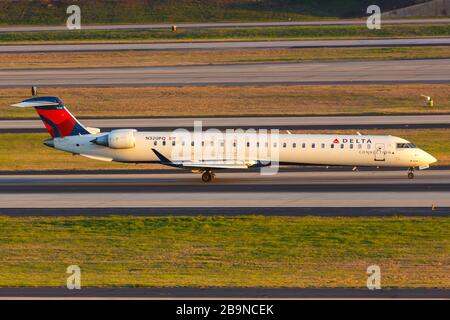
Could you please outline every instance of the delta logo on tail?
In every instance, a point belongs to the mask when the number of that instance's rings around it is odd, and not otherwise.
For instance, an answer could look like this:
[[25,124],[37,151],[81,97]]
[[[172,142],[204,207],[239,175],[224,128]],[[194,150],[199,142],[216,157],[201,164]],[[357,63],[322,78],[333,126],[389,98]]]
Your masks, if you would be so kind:
[[20,103],[13,105],[20,107],[34,107],[39,115],[49,133],[53,137],[63,137],[68,136],[90,134],[90,132],[82,125],[76,119],[67,109],[59,98],[50,96],[46,97],[37,97],[25,100]]

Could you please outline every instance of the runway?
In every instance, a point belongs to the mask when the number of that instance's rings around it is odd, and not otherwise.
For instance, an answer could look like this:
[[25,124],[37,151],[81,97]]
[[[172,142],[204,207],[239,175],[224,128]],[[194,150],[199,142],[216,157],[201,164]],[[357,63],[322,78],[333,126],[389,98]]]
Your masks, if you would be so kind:
[[301,48],[344,47],[388,47],[411,46],[446,46],[450,45],[450,37],[448,38],[410,38],[388,39],[363,39],[341,40],[282,40],[260,41],[225,41],[205,42],[201,41],[195,42],[138,42],[114,43],[52,44],[14,44],[0,45],[0,53],[63,52],[90,52],[113,51],[151,51],[174,50],[213,50],[240,49]]
[[357,84],[380,83],[450,83],[450,59],[426,59],[420,60],[328,62],[276,63],[224,65],[202,65],[162,67],[130,67],[90,68],[22,70],[0,70],[0,87],[4,88],[37,86],[44,87],[74,87],[143,86],[187,86],[238,85],[309,84]]
[[[194,126],[194,121],[201,121],[203,129],[216,128],[222,129],[231,128],[240,128],[244,129],[251,128],[284,129],[299,130],[319,130],[348,129],[405,128],[446,128],[450,126],[450,114],[426,114],[422,115],[401,115],[379,116],[305,116],[301,117],[297,116],[281,117],[204,117],[164,118],[129,118],[107,119],[79,119],[86,126],[99,128],[103,131],[108,131],[115,128],[136,128],[142,131],[147,131],[170,130],[178,128],[192,129]],[[6,120],[0,120],[0,132],[6,133],[17,132],[44,132],[45,128],[41,120]]]
[[[104,25],[82,25],[82,30],[136,30],[159,29],[170,29],[175,24],[178,29],[194,29],[217,28],[239,28],[262,27],[276,27],[299,26],[335,26],[358,25],[366,25],[366,19],[352,19],[343,19],[339,20],[322,20],[300,21],[246,22],[228,22],[206,23],[178,23],[170,24],[166,23],[146,24],[126,24]],[[67,31],[67,26],[16,26],[0,27],[0,32],[38,32],[61,31]],[[450,24],[450,19],[383,19],[383,24]]]
[[448,299],[450,295],[450,290],[446,289],[413,288],[411,289],[387,289],[377,290],[342,288],[243,288],[238,287],[216,288],[172,287],[162,288],[158,287],[144,288],[97,288],[91,287],[78,290],[71,290],[61,287],[21,287],[17,288],[0,288],[0,300],[21,298],[34,299],[44,298],[57,299],[98,298],[99,299],[128,299],[132,298],[139,299],[173,299],[200,298],[207,299],[222,298],[245,299],[253,298],[262,299],[284,299],[288,298],[297,299],[325,299],[329,298],[350,299],[379,299],[383,298],[398,299],[418,299],[422,298],[431,299]]
[[[359,215],[365,215],[360,208],[412,208],[411,214],[417,214],[417,209],[428,208],[420,212],[433,215],[432,207],[448,209],[434,213],[448,215],[450,204],[450,170],[433,170],[417,172],[415,180],[408,180],[404,171],[380,171],[282,172],[273,176],[262,176],[257,172],[220,172],[212,184],[204,184],[198,175],[187,173],[130,174],[28,175],[0,175],[0,211],[8,209],[40,209],[53,208],[76,209],[89,208],[94,215],[97,209],[104,213],[106,208],[124,209],[121,214],[128,215],[127,208],[172,208],[179,213],[199,212],[203,209],[222,208],[222,211],[213,210],[216,214],[225,213],[228,208],[272,208],[265,214],[274,215],[283,212],[287,215],[295,215],[295,210],[289,210],[285,208],[330,208],[328,215],[334,215],[332,208],[359,208]],[[57,216],[71,210],[53,211]],[[315,211],[309,209],[298,212],[299,215]],[[20,210],[9,210],[14,215],[20,215]],[[379,215],[383,210],[375,211],[372,215]],[[392,215],[393,211],[385,210],[388,215]],[[350,214],[357,215],[355,209]],[[323,216],[327,211],[321,210]]]

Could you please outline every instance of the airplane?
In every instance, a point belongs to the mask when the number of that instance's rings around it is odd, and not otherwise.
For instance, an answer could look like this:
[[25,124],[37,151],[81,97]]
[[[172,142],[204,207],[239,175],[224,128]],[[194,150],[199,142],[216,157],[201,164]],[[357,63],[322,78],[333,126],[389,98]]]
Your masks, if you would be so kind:
[[[207,131],[198,136],[192,132],[185,132],[181,135],[174,135],[173,131],[140,132],[135,129],[118,129],[107,132],[101,132],[96,128],[85,127],[74,117],[59,98],[54,96],[42,96],[27,99],[11,106],[20,107],[34,107],[52,137],[43,141],[46,146],[74,154],[101,161],[129,163],[158,163],[168,166],[190,170],[195,173],[202,173],[202,182],[212,182],[216,170],[227,169],[245,169],[268,166],[275,162],[281,165],[336,166],[367,167],[401,167],[408,168],[407,178],[414,179],[414,169],[426,169],[437,160],[431,155],[405,139],[388,135],[360,135],[312,134],[279,134],[275,138],[270,137],[261,141],[243,132],[237,132],[229,136],[221,136]],[[192,157],[194,149],[200,151],[201,157]],[[208,148],[213,151],[205,158],[205,152]]]

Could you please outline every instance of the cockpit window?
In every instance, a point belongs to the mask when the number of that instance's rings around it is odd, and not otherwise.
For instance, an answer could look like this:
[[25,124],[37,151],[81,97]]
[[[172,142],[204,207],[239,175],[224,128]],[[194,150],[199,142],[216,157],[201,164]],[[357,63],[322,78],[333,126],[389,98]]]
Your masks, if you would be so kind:
[[416,148],[416,145],[412,143],[397,143],[397,148],[400,149],[415,148]]

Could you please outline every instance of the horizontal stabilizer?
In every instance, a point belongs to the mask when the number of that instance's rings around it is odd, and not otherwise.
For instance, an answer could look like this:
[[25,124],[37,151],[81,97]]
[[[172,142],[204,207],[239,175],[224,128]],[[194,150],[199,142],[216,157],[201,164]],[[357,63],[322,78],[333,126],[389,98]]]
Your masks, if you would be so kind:
[[60,103],[41,100],[43,101],[24,101],[16,104],[12,104],[11,106],[16,107],[37,107],[54,106],[58,106],[59,104]]

